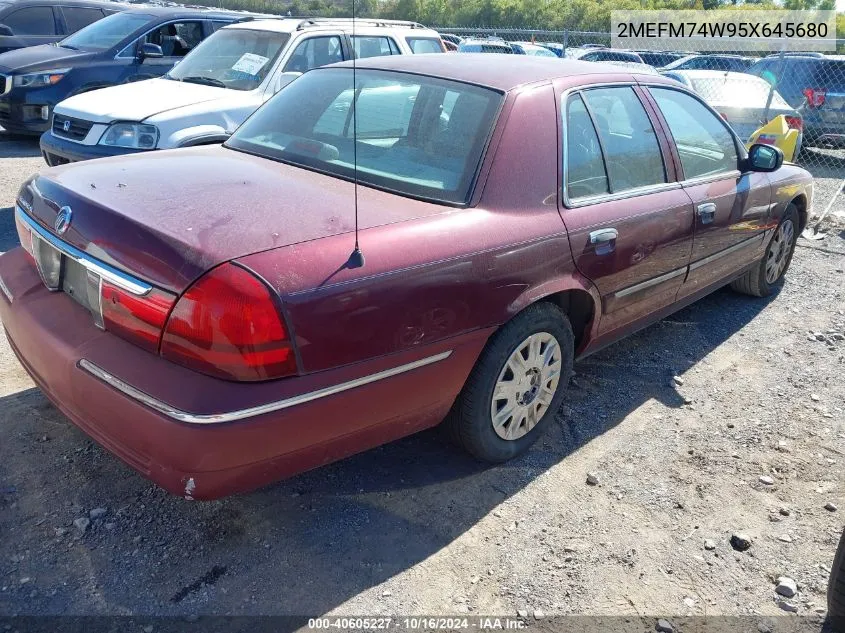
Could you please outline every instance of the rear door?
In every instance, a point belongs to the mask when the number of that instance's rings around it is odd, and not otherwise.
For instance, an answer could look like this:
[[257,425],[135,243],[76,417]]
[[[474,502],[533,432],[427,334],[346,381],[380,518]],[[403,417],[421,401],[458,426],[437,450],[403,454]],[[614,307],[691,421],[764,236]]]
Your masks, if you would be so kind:
[[166,23],[153,28],[136,42],[136,50],[146,42],[162,47],[163,57],[159,58],[148,58],[143,60],[136,69],[136,76],[131,80],[137,80],[160,76],[166,73],[179,61],[194,48],[211,32],[212,28],[206,20],[196,19],[183,19]]
[[764,232],[770,220],[770,183],[765,173],[740,173],[739,158],[745,154],[723,119],[692,94],[667,86],[650,86],[648,90],[672,138],[680,171],[679,179],[695,210],[695,225],[689,273],[679,295],[684,297],[709,287],[754,261],[760,254]]
[[599,325],[600,334],[605,335],[642,320],[673,302],[686,273],[692,243],[693,211],[689,198],[675,181],[675,173],[667,139],[657,132],[644,104],[641,89],[626,85],[585,89],[562,95],[561,107],[563,134],[563,204],[561,214],[569,234],[571,248],[577,269],[596,285],[602,297],[602,313]]
[[43,5],[29,6],[7,11],[0,19],[0,23],[9,27],[13,32],[14,36],[1,38],[10,40],[9,46],[19,48],[52,43],[62,38],[57,18],[53,8],[48,4]]
[[106,15],[102,9],[94,7],[59,6],[58,9],[62,18],[62,31],[65,36],[72,34],[84,27],[101,19]]

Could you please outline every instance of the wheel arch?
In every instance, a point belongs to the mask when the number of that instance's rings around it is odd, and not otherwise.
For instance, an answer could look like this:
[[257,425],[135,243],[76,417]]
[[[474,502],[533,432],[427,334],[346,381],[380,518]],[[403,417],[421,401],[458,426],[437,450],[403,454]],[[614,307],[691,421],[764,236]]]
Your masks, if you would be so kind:
[[809,219],[809,212],[807,206],[807,198],[805,193],[801,193],[791,200],[789,204],[793,204],[797,208],[799,217],[799,228],[798,233],[800,234],[807,226]]
[[541,301],[549,302],[559,307],[568,317],[573,331],[576,357],[581,354],[595,337],[597,330],[601,301],[598,291],[589,280],[577,274],[570,277],[555,280],[532,289],[523,294],[511,307],[509,320],[529,306]]

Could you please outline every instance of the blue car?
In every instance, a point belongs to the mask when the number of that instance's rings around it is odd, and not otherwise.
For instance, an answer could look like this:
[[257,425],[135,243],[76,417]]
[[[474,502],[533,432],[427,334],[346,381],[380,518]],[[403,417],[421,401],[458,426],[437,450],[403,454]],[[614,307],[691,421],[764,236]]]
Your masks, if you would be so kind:
[[40,134],[49,128],[52,110],[57,103],[73,95],[104,87],[161,76],[213,31],[220,27],[245,18],[245,14],[201,9],[146,7],[116,13],[91,24],[54,45],[33,46],[0,54],[0,126],[11,133]]

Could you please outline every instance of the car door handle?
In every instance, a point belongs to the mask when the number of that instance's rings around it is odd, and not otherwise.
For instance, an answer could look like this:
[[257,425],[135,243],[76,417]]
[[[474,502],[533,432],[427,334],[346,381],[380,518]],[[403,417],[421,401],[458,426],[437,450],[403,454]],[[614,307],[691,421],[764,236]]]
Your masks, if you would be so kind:
[[613,241],[618,238],[618,231],[612,227],[591,232],[589,235],[591,244],[601,244]]
[[594,231],[589,234],[590,243],[595,246],[595,255],[606,255],[612,253],[615,249],[615,241],[618,237],[618,233],[616,229],[612,228],[607,228]]
[[715,219],[715,215],[717,208],[715,203],[704,203],[697,206],[697,212],[701,220],[702,225],[712,223]]

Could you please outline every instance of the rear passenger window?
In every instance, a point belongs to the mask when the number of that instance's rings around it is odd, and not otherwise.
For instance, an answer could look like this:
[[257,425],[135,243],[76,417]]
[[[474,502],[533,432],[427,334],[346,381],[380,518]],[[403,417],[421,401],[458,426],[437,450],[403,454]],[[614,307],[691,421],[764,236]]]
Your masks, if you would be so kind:
[[596,125],[609,177],[610,191],[613,193],[666,182],[666,176],[660,147],[653,127],[636,93],[629,87],[584,90],[583,97]]
[[390,37],[364,36],[354,36],[353,41],[356,58],[363,58],[401,54],[395,42]]
[[724,123],[698,100],[687,94],[675,90],[659,88],[649,88],[661,111],[672,134],[680,157],[685,179],[690,179],[735,171],[737,167],[737,153],[733,135],[728,130]]
[[586,197],[609,193],[607,177],[599,140],[589,115],[580,96],[575,94],[568,99],[564,124],[564,130],[566,141],[566,189],[568,197],[573,200]]
[[103,13],[100,9],[77,7],[61,7],[67,29],[68,34],[74,33],[84,27],[104,17]]
[[3,23],[13,30],[14,35],[37,35],[44,36],[56,34],[55,22],[52,8],[49,6],[39,6],[37,7],[29,7],[20,9],[9,14],[3,19]]

